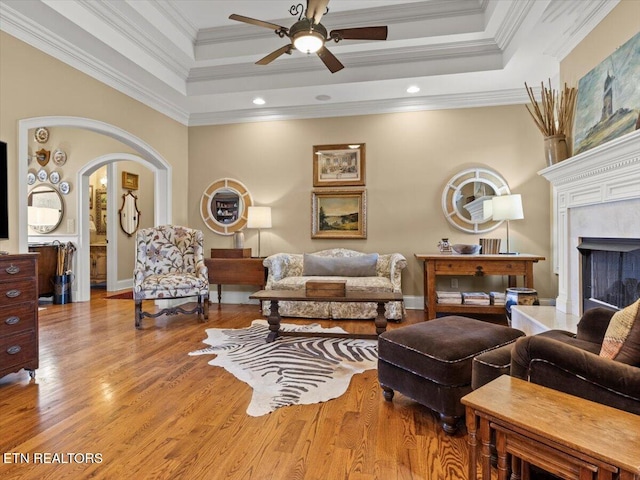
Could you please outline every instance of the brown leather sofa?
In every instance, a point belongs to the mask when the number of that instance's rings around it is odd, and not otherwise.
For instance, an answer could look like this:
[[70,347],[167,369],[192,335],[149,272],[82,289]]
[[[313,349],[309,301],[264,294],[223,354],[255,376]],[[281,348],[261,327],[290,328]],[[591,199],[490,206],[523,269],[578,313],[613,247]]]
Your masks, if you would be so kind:
[[560,330],[552,330],[535,335],[519,338],[515,343],[481,355],[474,359],[472,384],[475,389],[502,374],[508,373],[513,376],[577,396],[636,414],[640,414],[640,363],[632,365],[599,356],[605,333],[614,312],[604,308],[594,308],[584,313],[578,325],[576,334]]

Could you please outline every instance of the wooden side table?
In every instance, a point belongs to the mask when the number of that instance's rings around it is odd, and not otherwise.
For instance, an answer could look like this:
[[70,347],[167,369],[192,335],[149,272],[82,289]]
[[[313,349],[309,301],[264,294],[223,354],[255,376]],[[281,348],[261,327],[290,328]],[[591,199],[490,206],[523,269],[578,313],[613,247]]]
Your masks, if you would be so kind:
[[541,256],[525,254],[487,254],[470,255],[450,254],[415,254],[416,258],[424,262],[424,302],[427,319],[435,319],[437,313],[486,314],[505,313],[505,305],[490,305],[438,304],[436,300],[436,280],[438,276],[473,276],[482,277],[490,275],[509,275],[509,287],[516,286],[516,276],[522,276],[524,280],[524,286],[528,288],[534,288],[533,264],[546,258]]
[[205,263],[208,268],[208,273],[209,283],[217,285],[218,299],[218,303],[221,303],[222,289],[222,285],[254,285],[263,290],[266,284],[267,270],[263,265],[263,258],[241,256],[246,254],[244,251],[248,250],[250,255],[250,249],[238,249],[237,255],[229,251],[234,249],[219,249],[220,252],[215,251],[218,249],[211,249],[212,257],[219,253],[223,258],[209,258],[205,259]]
[[496,446],[498,461],[498,480],[507,480],[509,472],[507,457],[511,456],[512,479],[529,479],[529,465],[535,465],[563,479],[578,480],[590,479],[607,480],[640,480],[640,416],[505,375],[464,396],[461,401],[466,407],[466,419],[469,449],[469,479],[476,479],[477,451],[481,445],[482,480],[491,480],[491,461],[490,444],[492,431],[496,432]]

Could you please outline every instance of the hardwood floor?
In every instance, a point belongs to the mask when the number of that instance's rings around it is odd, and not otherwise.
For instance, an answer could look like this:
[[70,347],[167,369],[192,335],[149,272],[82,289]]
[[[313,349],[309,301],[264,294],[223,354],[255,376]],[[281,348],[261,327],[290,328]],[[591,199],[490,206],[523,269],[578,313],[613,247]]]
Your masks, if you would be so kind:
[[[40,365],[35,382],[23,371],[0,378],[0,454],[0,476],[4,479],[228,479],[409,480],[466,479],[468,453],[463,431],[452,438],[444,434],[429,410],[397,393],[392,403],[384,401],[374,369],[354,376],[346,395],[326,403],[282,408],[262,417],[250,417],[245,413],[251,394],[250,388],[219,367],[208,366],[208,356],[187,356],[188,352],[204,347],[207,327],[244,327],[260,316],[256,305],[211,305],[209,323],[198,323],[194,315],[144,319],[143,330],[135,330],[133,300],[104,299],[104,290],[94,291],[91,302],[48,306],[40,312]],[[372,321],[322,321],[323,326],[338,324],[349,331],[371,331]],[[423,321],[423,312],[413,310],[401,325]]]

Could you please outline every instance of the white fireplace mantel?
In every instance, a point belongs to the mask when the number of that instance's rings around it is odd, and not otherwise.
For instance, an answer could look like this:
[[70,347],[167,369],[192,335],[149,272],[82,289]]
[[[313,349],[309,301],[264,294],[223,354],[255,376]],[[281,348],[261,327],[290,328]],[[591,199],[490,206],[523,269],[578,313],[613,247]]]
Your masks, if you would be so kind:
[[[635,131],[537,172],[551,182],[553,188],[552,221],[553,268],[558,277],[558,294],[556,305],[558,310],[576,315],[581,315],[579,284],[579,254],[576,248],[581,236],[640,238],[640,131]],[[591,235],[592,231],[597,231],[598,235]]]

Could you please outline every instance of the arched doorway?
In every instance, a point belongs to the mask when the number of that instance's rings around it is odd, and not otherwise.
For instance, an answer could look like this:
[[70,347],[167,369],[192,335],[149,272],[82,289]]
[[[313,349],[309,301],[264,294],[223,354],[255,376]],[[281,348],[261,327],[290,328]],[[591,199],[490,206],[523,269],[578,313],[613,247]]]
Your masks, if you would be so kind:
[[[28,130],[40,127],[67,127],[84,129],[116,139],[135,150],[139,155],[123,154],[109,154],[92,160],[77,172],[75,192],[77,196],[79,208],[75,241],[79,252],[76,258],[76,280],[77,290],[74,297],[76,301],[88,301],[90,297],[89,274],[90,270],[89,259],[89,207],[81,199],[87,198],[89,191],[89,174],[101,165],[111,164],[126,156],[130,160],[142,163],[154,173],[154,225],[171,223],[171,191],[171,165],[147,143],[121,128],[99,121],[80,117],[48,116],[20,120],[18,127],[18,153],[20,160],[28,157]],[[22,200],[19,204],[19,252],[28,252],[27,205]],[[19,199],[27,199],[27,182],[17,181]],[[28,170],[27,162],[19,161],[18,179],[26,179]]]

